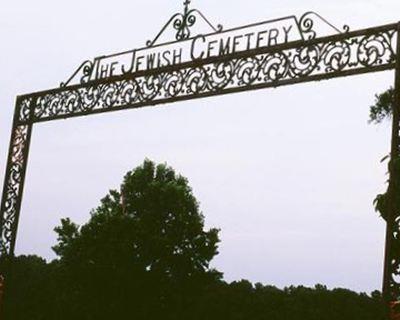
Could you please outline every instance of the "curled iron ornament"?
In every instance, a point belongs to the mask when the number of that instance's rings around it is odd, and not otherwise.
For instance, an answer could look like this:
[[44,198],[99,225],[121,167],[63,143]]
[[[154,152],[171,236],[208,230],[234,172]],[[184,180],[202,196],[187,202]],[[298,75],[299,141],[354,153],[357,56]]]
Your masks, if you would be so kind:
[[60,85],[60,87],[65,87],[75,78],[78,73],[82,71],[82,75],[83,74],[80,79],[81,79],[81,84],[85,83],[89,81],[93,71],[94,67],[94,62],[90,61],[91,60],[87,60],[83,62],[73,74],[66,82],[62,82]]
[[343,31],[342,31],[324,18],[319,14],[313,11],[308,11],[301,16],[298,22],[298,26],[301,32],[305,38],[305,40],[311,40],[316,38],[317,34],[315,30],[314,29],[314,25],[315,21],[314,21],[312,16],[316,17],[322,21],[327,25],[334,30],[339,33],[347,33],[350,31],[350,27],[348,25],[344,25],[343,27]]
[[191,33],[190,29],[196,22],[196,16],[192,13],[194,13],[194,9],[190,11],[187,12],[186,11],[184,15],[180,15],[174,20],[173,25],[174,29],[177,31],[176,36],[176,40],[179,41],[184,40],[189,38]]
[[196,9],[188,9],[191,1],[187,0],[184,3],[184,13],[177,13],[173,15],[154,39],[146,42],[147,47],[152,47],[171,24],[176,31],[175,37],[177,41],[185,40],[190,38],[191,34],[191,29],[196,23],[199,16],[214,32],[221,32],[223,29],[223,25],[219,24],[215,26],[206,18],[202,12]]

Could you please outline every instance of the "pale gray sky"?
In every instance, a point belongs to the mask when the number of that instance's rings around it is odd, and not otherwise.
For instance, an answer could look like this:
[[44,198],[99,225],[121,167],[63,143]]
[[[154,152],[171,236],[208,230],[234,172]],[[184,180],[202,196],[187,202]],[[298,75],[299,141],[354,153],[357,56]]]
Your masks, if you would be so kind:
[[[213,263],[229,281],[244,278],[278,286],[323,283],[331,287],[345,287],[360,291],[370,291],[381,287],[384,235],[384,224],[373,210],[372,202],[376,194],[385,190],[386,165],[378,162],[389,151],[390,125],[374,126],[367,124],[369,106],[373,102],[375,93],[385,90],[393,83],[393,72],[381,73],[205,99],[152,108],[119,112],[41,124],[34,127],[17,247],[17,253],[34,253],[50,258],[54,257],[50,248],[55,242],[54,228],[62,217],[68,216],[81,224],[89,218],[89,212],[111,188],[117,188],[125,172],[141,163],[145,157],[169,164],[189,179],[206,219],[206,225],[222,228],[220,253]],[[142,47],[148,39],[153,38],[171,15],[182,7],[181,1],[85,0],[56,1],[44,0],[28,1],[14,0],[0,3],[0,36],[3,45],[0,54],[0,181],[3,180],[15,95],[55,87],[68,78],[82,61],[95,56]],[[348,23],[353,30],[376,25],[396,22],[400,17],[400,4],[399,0],[377,1],[296,1],[292,0],[260,1],[207,0],[192,2],[214,22],[223,24],[225,28],[315,10],[338,26]]]

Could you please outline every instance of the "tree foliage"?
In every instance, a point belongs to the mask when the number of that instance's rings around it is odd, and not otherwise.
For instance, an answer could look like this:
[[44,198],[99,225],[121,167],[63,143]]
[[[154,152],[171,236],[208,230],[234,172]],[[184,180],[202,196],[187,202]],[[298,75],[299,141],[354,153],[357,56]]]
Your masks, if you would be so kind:
[[59,258],[49,263],[36,256],[22,256],[9,260],[0,260],[0,269],[6,278],[5,319],[22,320],[106,320],[112,319],[215,320],[219,319],[245,320],[249,319],[260,320],[351,320],[355,319],[374,320],[384,319],[380,293],[375,293],[370,296],[341,289],[329,290],[320,284],[313,288],[289,287],[282,290],[272,286],[254,285],[246,280],[230,283],[223,281],[219,272],[211,268],[210,264],[218,249],[219,238],[217,229],[205,230],[203,215],[186,179],[164,164],[156,165],[147,159],[141,166],[127,173],[119,191],[113,189],[91,213],[89,221],[80,227],[69,219],[63,219],[60,226],[54,228],[59,238],[53,249]]
[[[219,239],[217,229],[204,230],[204,218],[199,209],[199,205],[193,194],[186,178],[176,174],[173,169],[163,164],[157,165],[147,159],[143,165],[127,173],[119,191],[111,190],[98,207],[92,211],[90,220],[81,227],[66,219],[62,220],[61,226],[55,229],[58,235],[58,244],[53,248],[59,257],[59,262],[77,295],[75,300],[86,300],[86,306],[92,306],[92,313],[99,317],[107,315],[114,316],[135,306],[131,312],[144,318],[161,314],[180,302],[166,297],[177,297],[177,293],[182,293],[179,299],[190,298],[194,292],[189,287],[195,288],[199,282],[221,277],[219,273],[210,268],[210,262],[217,253],[217,246]],[[104,302],[117,298],[115,306],[104,305],[104,309],[98,306],[99,300]],[[146,305],[146,311],[139,311]]]
[[[313,288],[291,286],[281,289],[271,286],[266,286],[259,283],[253,284],[245,280],[229,283],[216,279],[195,286],[195,295],[190,289],[185,291],[186,295],[172,286],[162,301],[153,298],[160,289],[160,283],[137,277],[132,279],[119,279],[115,273],[109,274],[98,288],[99,292],[90,292],[93,296],[86,296],[71,289],[71,280],[65,277],[65,272],[58,263],[48,263],[35,256],[22,256],[14,259],[11,268],[6,267],[3,262],[0,266],[6,273],[7,282],[4,319],[23,320],[66,320],[113,319],[118,320],[131,319],[218,320],[222,319],[233,320],[350,320],[358,319],[369,320],[384,320],[384,309],[380,292],[374,292],[370,295],[360,294],[344,289],[328,290],[324,285],[317,285]],[[110,294],[102,291],[108,287],[107,282],[114,282],[122,294],[115,291]],[[129,301],[122,303],[123,296],[129,296]],[[136,286],[131,285],[133,280]]]
[[390,88],[384,92],[375,96],[375,103],[370,108],[369,122],[372,123],[377,124],[381,123],[385,120],[391,118],[394,99],[394,89]]
[[217,245],[219,241],[217,228],[204,231],[204,218],[199,210],[199,206],[186,179],[175,173],[173,169],[163,164],[156,166],[153,162],[146,160],[143,165],[130,172],[125,176],[120,192],[113,190],[102,200],[100,206],[92,211],[90,221],[81,227],[66,219],[62,220],[62,224],[54,230],[58,233],[58,244],[53,248],[64,264],[77,265],[81,267],[95,268],[99,267],[113,269],[125,264],[129,264],[138,270],[155,272],[168,278],[182,279],[200,273],[208,272],[210,262],[217,253]]
[[[375,103],[370,107],[370,111],[369,122],[375,124],[379,124],[392,117],[392,113],[394,101],[394,88],[390,88],[383,93],[375,95]],[[388,205],[389,201],[388,190],[385,193],[377,195],[374,201],[375,210],[380,214],[382,218],[386,220],[388,217]],[[389,165],[398,166],[396,159],[391,159],[390,156],[386,156],[381,160],[384,161],[389,160]]]

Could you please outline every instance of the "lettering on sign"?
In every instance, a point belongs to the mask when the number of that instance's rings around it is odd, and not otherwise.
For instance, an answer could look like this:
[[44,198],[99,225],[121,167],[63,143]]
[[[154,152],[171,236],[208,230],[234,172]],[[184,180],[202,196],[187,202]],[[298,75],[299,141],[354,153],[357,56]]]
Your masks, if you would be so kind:
[[222,32],[196,36],[186,40],[168,43],[107,56],[101,57],[95,59],[92,72],[90,76],[90,80],[97,80],[132,73],[176,65],[186,62],[202,60],[213,57],[217,57],[260,48],[265,48],[303,39],[302,35],[295,17],[289,17],[255,24],[245,27],[228,30]]

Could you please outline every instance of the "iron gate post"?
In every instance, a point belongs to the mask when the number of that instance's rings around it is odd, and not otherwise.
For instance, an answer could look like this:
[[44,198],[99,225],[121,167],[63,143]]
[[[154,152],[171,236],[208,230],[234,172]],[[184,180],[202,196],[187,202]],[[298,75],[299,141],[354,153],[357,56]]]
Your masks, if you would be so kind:
[[14,256],[15,245],[21,206],[23,192],[31,138],[33,122],[31,121],[34,109],[32,105],[27,116],[29,121],[25,123],[20,123],[21,113],[21,99],[17,98],[15,109],[11,136],[10,141],[3,189],[0,210],[0,257]]
[[392,137],[389,170],[388,205],[387,210],[386,225],[386,237],[383,284],[383,297],[388,306],[391,302],[400,301],[400,284],[398,279],[400,268],[400,255],[399,250],[400,246],[400,201],[400,183],[399,179],[400,175],[400,168],[399,164],[400,156],[400,21],[397,28],[397,44],[396,57],[395,76],[394,95],[392,117]]

